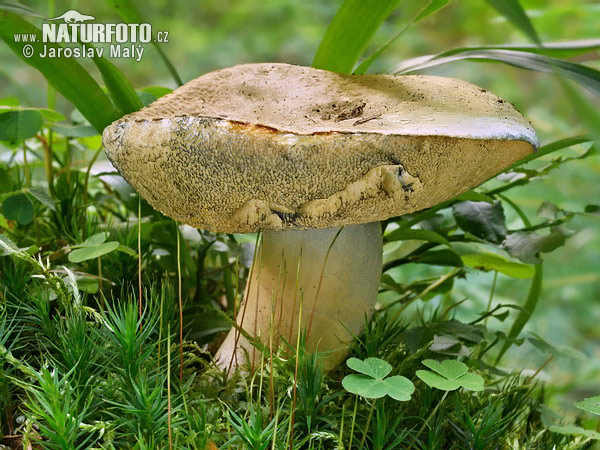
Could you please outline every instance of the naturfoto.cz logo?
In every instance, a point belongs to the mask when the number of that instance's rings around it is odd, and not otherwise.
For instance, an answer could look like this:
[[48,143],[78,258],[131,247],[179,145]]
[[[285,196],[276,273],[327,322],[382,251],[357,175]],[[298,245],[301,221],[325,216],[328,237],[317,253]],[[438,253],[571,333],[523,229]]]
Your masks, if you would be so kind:
[[[69,10],[60,16],[48,19],[42,24],[41,37],[37,34],[14,34],[14,41],[24,43],[23,54],[26,58],[30,58],[36,54],[41,58],[55,58],[59,57],[74,58],[88,58],[101,57],[105,55],[105,48],[86,44],[110,44],[107,53],[112,58],[132,58],[140,62],[145,49],[144,44],[155,42],[168,43],[168,31],[158,31],[153,42],[152,24],[146,23],[90,23],[96,17],[82,14],[75,10]],[[82,44],[81,47],[62,47],[48,44],[63,44]]]

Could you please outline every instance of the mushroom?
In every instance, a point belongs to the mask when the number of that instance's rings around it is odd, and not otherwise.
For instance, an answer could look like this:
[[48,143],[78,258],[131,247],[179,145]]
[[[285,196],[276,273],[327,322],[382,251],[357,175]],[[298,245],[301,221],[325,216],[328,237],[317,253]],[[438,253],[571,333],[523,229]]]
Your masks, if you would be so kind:
[[[358,335],[375,304],[381,270],[382,250],[381,228],[378,221],[427,208],[460,194],[494,176],[537,148],[537,136],[523,116],[509,103],[481,88],[460,80],[434,76],[349,75],[285,64],[247,64],[208,73],[190,82],[139,111],[125,116],[104,129],[103,142],[110,160],[123,176],[153,207],[180,222],[209,231],[232,233],[263,232],[237,319],[238,326],[265,343],[294,345],[298,329],[305,329],[308,347],[325,355],[325,368],[333,368],[345,355],[353,335]],[[233,327],[215,357],[221,367],[256,360],[260,353]]]

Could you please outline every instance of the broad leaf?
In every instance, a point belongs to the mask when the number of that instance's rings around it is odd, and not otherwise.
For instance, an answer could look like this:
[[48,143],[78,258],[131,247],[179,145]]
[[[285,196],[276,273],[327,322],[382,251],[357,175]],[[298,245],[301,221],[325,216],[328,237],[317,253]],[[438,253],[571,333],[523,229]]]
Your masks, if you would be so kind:
[[345,377],[342,381],[343,386],[347,391],[361,396],[365,398],[380,398],[385,396],[388,392],[387,386],[381,380],[377,380],[369,376],[356,374],[352,374]]
[[87,260],[94,259],[109,253],[115,250],[119,247],[119,243],[115,241],[111,241],[95,245],[79,248],[71,252],[68,257],[69,261],[75,263],[79,263]]
[[580,409],[593,414],[600,415],[600,396],[593,397],[587,398],[579,402],[575,403],[575,406]]
[[435,388],[440,390],[449,391],[455,390],[461,387],[461,385],[458,381],[454,380],[449,380],[435,373],[429,371],[423,370],[416,370],[416,376],[424,382],[430,387]]
[[461,229],[487,241],[498,244],[502,242],[506,236],[507,232],[504,213],[501,202],[496,202],[493,204],[486,202],[478,202],[467,201],[457,203],[452,207],[453,213],[457,223]]
[[488,271],[497,271],[514,278],[531,278],[534,273],[533,267],[529,265],[517,262],[511,261],[498,255],[491,253],[483,253],[479,254],[470,254],[462,255],[461,258],[464,264],[469,267],[479,270]]
[[421,362],[434,371],[418,370],[415,375],[429,386],[440,390],[451,391],[462,387],[469,390],[476,391],[480,391],[484,389],[484,381],[482,377],[474,373],[468,372],[468,366],[460,361],[454,360],[445,360],[441,362],[429,359]]
[[415,390],[414,385],[410,380],[405,377],[401,376],[392,376],[383,380],[383,382],[387,388],[387,394],[394,399],[400,401],[409,401],[411,397]]
[[108,232],[101,232],[93,235],[87,238],[81,245],[83,247],[87,247],[97,245],[105,242],[108,236]]
[[541,262],[540,253],[548,253],[565,244],[566,238],[572,234],[560,227],[551,227],[550,233],[541,236],[534,232],[524,232],[520,231],[509,234],[501,246],[507,250],[510,255],[526,263],[537,263]]
[[33,220],[34,214],[34,208],[32,202],[26,194],[22,193],[18,193],[4,199],[1,212],[6,219],[18,221],[17,222],[22,225],[27,225]]
[[391,365],[385,361],[378,358],[367,358],[364,361],[356,358],[350,358],[347,362],[348,367],[361,373],[348,375],[342,381],[343,387],[348,391],[366,398],[380,398],[387,395],[399,401],[409,401],[414,390],[414,386],[412,382],[405,377],[399,376],[385,377],[392,369]]
[[431,359],[422,361],[422,364],[433,370],[444,377],[450,380],[455,380],[462,376],[468,372],[468,366],[460,361],[454,360],[445,360],[441,362]]
[[594,204],[590,204],[585,206],[584,211],[585,214],[596,215],[600,215],[600,205]]
[[451,320],[430,324],[429,327],[436,335],[447,335],[455,337],[471,345],[479,343],[484,339],[486,331],[483,326],[464,323],[452,318]]
[[343,73],[351,73],[356,63],[374,34],[384,21],[398,6],[401,0],[345,0],[330,23],[317,51],[312,64],[313,67]]
[[0,140],[9,141],[16,141],[30,138],[36,135],[43,125],[43,119],[42,115],[39,111],[26,109],[24,110],[17,110],[6,112],[0,114]]
[[392,366],[384,360],[377,358],[368,358],[363,361],[357,358],[349,358],[346,363],[348,367],[362,374],[378,379],[382,379],[390,373],[392,369]]

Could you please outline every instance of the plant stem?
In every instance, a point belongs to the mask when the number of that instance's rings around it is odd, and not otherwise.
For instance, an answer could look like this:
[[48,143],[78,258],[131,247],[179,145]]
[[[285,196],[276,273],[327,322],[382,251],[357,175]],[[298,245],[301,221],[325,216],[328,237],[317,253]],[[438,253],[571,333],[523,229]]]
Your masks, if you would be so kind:
[[369,428],[372,417],[376,402],[376,400],[375,399],[372,403],[371,408],[370,408],[367,420],[365,427],[363,431],[363,436],[361,440],[360,447],[361,448],[363,447],[365,442],[366,442],[366,438]]
[[424,430],[428,424],[431,419],[435,414],[448,395],[449,391],[445,391],[444,395],[432,411],[425,421],[423,425],[416,434],[415,439],[416,440]]
[[493,280],[487,307],[486,311],[488,315],[484,320],[484,321],[483,325],[486,326],[489,318],[489,312],[490,313],[492,305],[492,301],[495,293],[497,278],[498,272],[496,269],[494,272]]
[[171,338],[170,329],[170,321],[167,326],[168,328],[167,353],[167,394],[168,398],[167,413],[168,437],[169,449],[172,450],[173,446],[172,439],[171,414],[171,359],[170,336]]
[[345,414],[345,403],[343,403],[342,406],[341,418],[340,427],[339,440],[339,444],[341,445],[343,441],[342,439],[343,435],[344,424]]
[[274,292],[272,297],[271,314],[271,321],[269,333],[269,362],[270,366],[269,381],[269,394],[270,414],[270,418],[273,418],[275,392],[274,391],[273,368],[273,324],[275,308],[275,294]]
[[293,450],[293,444],[294,424],[296,404],[297,392],[297,385],[299,362],[299,357],[301,330],[302,319],[303,305],[303,296],[301,293],[300,298],[299,312],[298,319],[298,329],[296,347],[296,355],[294,376],[293,397],[291,416],[290,423],[290,450]]
[[179,315],[179,342],[180,364],[179,381],[182,382],[183,376],[183,367],[184,363],[183,348],[183,315],[182,292],[182,281],[181,270],[180,237],[180,232],[175,221],[176,228],[177,242],[177,263],[178,285],[178,293]]
[[526,379],[525,384],[528,384],[537,377],[542,370],[547,367],[548,364],[553,360],[555,356],[551,355],[536,371],[535,373],[530,376]]
[[350,434],[349,441],[349,445],[348,450],[351,450],[352,446],[353,436],[356,419],[357,409],[358,399],[358,395],[355,396],[355,401],[353,413],[353,417],[352,421]]
[[331,242],[327,250],[323,264],[315,297],[311,311],[307,333],[306,338],[308,341],[312,327],[314,315],[318,301],[319,295],[321,289],[325,271],[328,259],[332,248],[338,238],[344,227],[340,227]]
[[141,197],[138,193],[138,294],[139,314],[140,319],[142,315],[142,269],[141,246]]
[[101,258],[99,255],[97,264],[98,266],[98,274],[99,280],[98,278],[99,286],[99,292],[101,297],[102,291],[102,271]]
[[[255,262],[258,249],[260,242],[261,233],[259,232],[256,237],[255,246],[253,254],[253,263],[251,267],[247,285],[246,296],[250,293],[251,283],[252,285],[253,274],[255,267],[254,260]],[[226,373],[227,377],[228,376],[233,366],[234,359],[237,366],[237,348],[241,333],[236,329],[235,333],[233,350],[231,356]],[[240,327],[243,327],[244,320],[248,303],[249,302],[244,302],[241,314]]]
[[24,169],[25,187],[28,187],[27,188],[31,186],[31,175],[30,170],[27,159],[27,149],[25,141],[23,141],[23,157]]
[[89,196],[88,191],[89,180],[91,172],[91,170],[93,166],[103,148],[101,145],[100,147],[95,153],[88,165],[85,176],[82,196],[83,198],[82,203],[85,205],[87,202]]

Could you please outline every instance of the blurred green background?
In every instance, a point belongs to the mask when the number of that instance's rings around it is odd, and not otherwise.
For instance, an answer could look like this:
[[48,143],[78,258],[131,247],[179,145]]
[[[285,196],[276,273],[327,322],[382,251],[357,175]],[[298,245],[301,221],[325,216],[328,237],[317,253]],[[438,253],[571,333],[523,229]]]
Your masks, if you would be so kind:
[[[169,43],[162,46],[185,82],[211,70],[247,62],[273,61],[309,65],[325,29],[341,2],[329,0],[204,0],[195,2],[180,0],[145,0],[138,2],[141,12],[154,29],[169,31]],[[545,369],[556,388],[575,398],[598,394],[600,386],[600,222],[596,218],[578,216],[568,225],[575,233],[563,248],[545,256],[545,276],[542,297],[528,328],[539,333],[551,342],[576,348],[591,356],[589,363],[556,361]],[[490,63],[459,62],[431,69],[426,73],[461,78],[486,88],[515,104],[531,121],[544,143],[581,133],[583,129],[569,100],[553,76]],[[455,2],[406,32],[370,69],[374,72],[386,72],[400,60],[462,46],[527,42],[484,1]],[[580,211],[587,204],[600,202],[600,157],[596,155],[581,161],[572,161],[549,175],[511,193],[511,199],[532,216],[543,201],[550,201],[567,210]],[[522,0],[523,5],[544,42],[600,38],[600,2],[579,0]],[[4,45],[0,45],[0,97],[17,96],[25,106],[46,106],[46,83],[39,73],[25,64]],[[148,45],[140,62],[132,60],[112,60],[129,78],[137,89],[146,86],[176,86],[154,48]],[[46,0],[22,1],[45,17],[59,15],[71,8],[96,17],[97,21],[111,23],[120,21],[106,2],[57,0],[54,5]],[[462,313],[468,320],[468,310],[480,310],[487,301],[493,275],[472,273],[456,287],[470,300]],[[371,44],[371,52],[383,45],[392,34],[423,7],[424,1],[402,1],[400,7],[377,33]],[[529,280],[513,280],[499,274],[496,302],[520,302],[527,294]],[[525,344],[512,350],[504,364],[534,370],[542,364],[545,357]],[[513,229],[523,226],[510,210],[506,212]],[[71,106],[60,97],[57,110],[69,114]],[[588,65],[589,54],[575,59]],[[576,147],[563,152],[569,155],[581,150]],[[88,60],[83,62],[84,66],[97,73]],[[409,277],[414,268],[407,266],[405,275]],[[589,65],[600,69],[598,62]]]

